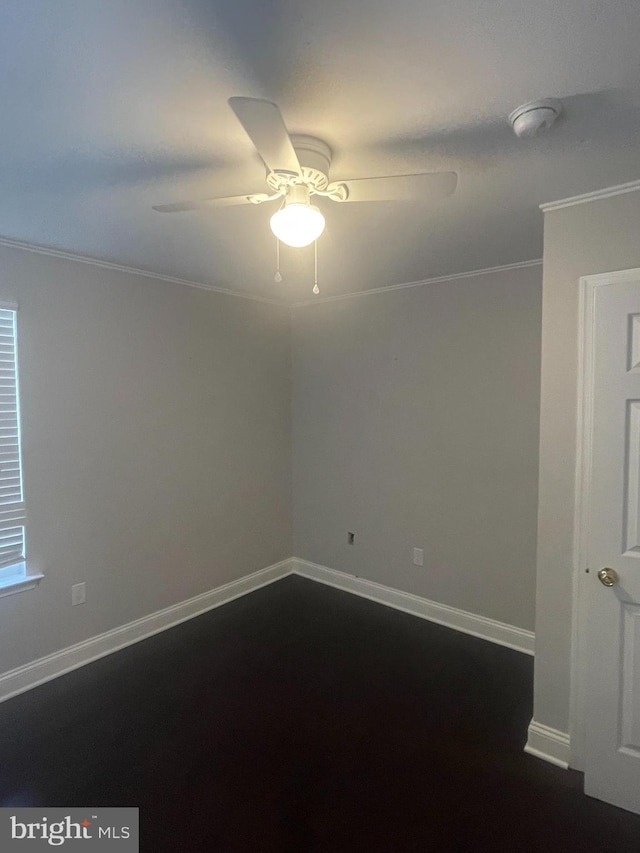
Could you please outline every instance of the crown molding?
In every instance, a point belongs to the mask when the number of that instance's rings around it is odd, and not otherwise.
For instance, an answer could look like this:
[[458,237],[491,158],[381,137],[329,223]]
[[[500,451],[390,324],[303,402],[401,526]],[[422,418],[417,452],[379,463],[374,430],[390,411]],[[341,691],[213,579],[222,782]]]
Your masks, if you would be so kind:
[[[127,274],[140,276],[166,282],[277,306],[293,308],[411,288],[500,272],[542,265],[542,258],[457,273],[410,282],[390,285],[377,288],[308,299],[288,304],[284,301],[261,296],[242,291],[166,275],[142,268],[128,266],[31,242],[0,236],[0,245],[28,252],[86,264]],[[639,180],[634,188],[640,188]],[[632,189],[625,189],[621,192],[628,192]],[[619,193],[608,191],[613,195]],[[562,205],[560,201],[554,204]]]
[[404,289],[420,287],[426,285],[446,282],[461,279],[485,275],[500,272],[542,265],[542,258],[526,261],[497,266],[437,277],[412,282],[395,284],[367,290],[363,290],[323,297],[317,297],[292,303],[291,307],[295,308],[329,302],[382,293]]
[[238,291],[204,283],[165,275],[142,268],[132,267],[79,254],[57,249],[34,243],[12,239],[0,236],[0,245],[42,255],[68,260],[112,270],[123,273],[140,276],[179,285],[213,292],[238,298],[246,299],[282,307],[288,307],[286,303],[281,300],[273,299],[252,294],[245,291]]
[[544,213],[564,208],[621,195],[635,191],[640,190],[640,179],[630,182],[575,196],[555,201],[542,204],[539,207]]

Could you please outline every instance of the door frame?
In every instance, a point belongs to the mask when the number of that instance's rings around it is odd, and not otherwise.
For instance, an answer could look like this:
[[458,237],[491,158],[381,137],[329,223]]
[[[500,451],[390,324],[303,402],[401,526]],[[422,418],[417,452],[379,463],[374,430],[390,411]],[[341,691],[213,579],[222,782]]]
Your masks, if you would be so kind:
[[579,282],[578,374],[577,425],[573,551],[573,586],[570,699],[570,767],[584,771],[586,746],[586,720],[587,672],[586,631],[588,620],[587,573],[589,568],[587,564],[588,524],[591,489],[593,412],[595,295],[600,287],[640,280],[640,268],[636,268],[580,277]]

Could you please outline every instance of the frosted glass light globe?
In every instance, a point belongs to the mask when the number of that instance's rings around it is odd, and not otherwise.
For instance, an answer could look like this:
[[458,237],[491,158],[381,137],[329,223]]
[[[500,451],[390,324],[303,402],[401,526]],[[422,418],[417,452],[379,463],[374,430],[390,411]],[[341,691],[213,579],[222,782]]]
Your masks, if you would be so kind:
[[303,247],[312,243],[323,233],[325,226],[325,219],[322,213],[316,206],[307,204],[294,202],[287,205],[272,215],[270,222],[271,230],[280,241],[292,247]]

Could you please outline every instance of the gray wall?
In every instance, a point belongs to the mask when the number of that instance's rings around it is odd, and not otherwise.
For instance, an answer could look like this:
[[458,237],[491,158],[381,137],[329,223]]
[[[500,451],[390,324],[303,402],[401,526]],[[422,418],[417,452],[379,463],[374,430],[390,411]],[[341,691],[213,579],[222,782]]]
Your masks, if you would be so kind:
[[[0,246],[0,300],[17,300],[23,431],[24,483],[29,518],[28,551],[30,567],[47,575],[37,589],[0,599],[0,673],[9,669],[262,568],[291,555],[290,504],[290,313],[288,309]],[[72,583],[87,581],[87,604],[72,608],[69,600]]]
[[640,266],[640,192],[636,192],[547,212],[545,218],[542,334],[542,358],[536,631],[535,720],[562,731],[568,731],[570,694],[573,544],[577,414],[578,301],[580,276]]
[[[296,308],[293,321],[294,477],[294,548],[296,556],[530,630],[534,622],[538,441],[541,268],[536,266]],[[412,546],[425,548],[425,568],[412,566]],[[356,545],[346,544],[346,531],[356,532]]]

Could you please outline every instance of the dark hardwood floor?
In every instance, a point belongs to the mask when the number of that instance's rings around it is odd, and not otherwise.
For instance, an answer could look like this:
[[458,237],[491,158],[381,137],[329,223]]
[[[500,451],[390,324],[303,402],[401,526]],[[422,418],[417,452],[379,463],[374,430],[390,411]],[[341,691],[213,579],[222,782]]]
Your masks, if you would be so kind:
[[640,818],[583,796],[581,774],[561,770],[522,753],[531,712],[532,658],[297,577],[290,577],[0,705],[0,801],[3,805],[140,806],[141,851],[197,851],[275,853],[398,853],[426,851],[640,851]]

